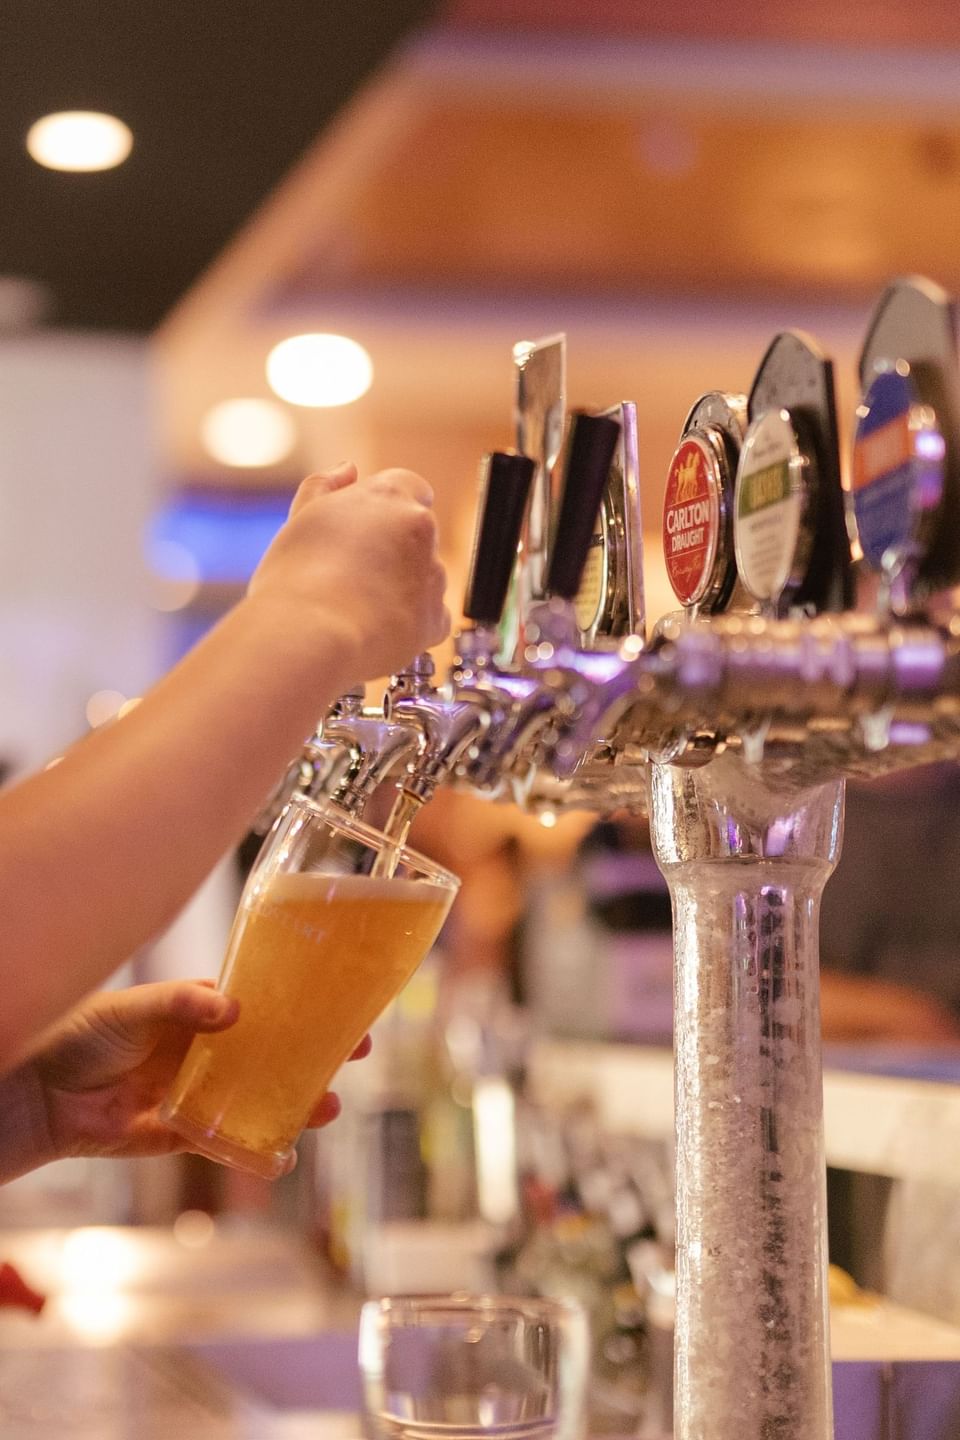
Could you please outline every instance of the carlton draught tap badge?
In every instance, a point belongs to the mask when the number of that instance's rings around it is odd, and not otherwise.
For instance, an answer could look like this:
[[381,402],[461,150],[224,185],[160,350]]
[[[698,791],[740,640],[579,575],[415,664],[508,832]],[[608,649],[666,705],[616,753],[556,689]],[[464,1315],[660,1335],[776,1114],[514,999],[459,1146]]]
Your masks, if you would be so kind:
[[668,577],[678,599],[685,606],[699,603],[704,597],[711,583],[717,551],[721,519],[719,478],[715,458],[698,438],[689,437],[682,440],[673,457],[668,475],[663,512],[663,544]]

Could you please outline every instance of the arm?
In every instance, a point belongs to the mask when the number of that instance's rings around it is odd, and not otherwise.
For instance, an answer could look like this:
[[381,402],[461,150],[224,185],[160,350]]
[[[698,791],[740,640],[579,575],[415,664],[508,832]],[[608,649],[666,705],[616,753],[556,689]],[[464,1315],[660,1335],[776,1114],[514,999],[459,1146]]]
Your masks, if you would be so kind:
[[351,466],[311,479],[300,488],[287,522],[264,557],[241,603],[125,717],[72,747],[59,764],[0,795],[0,1071],[14,1063],[33,1036],[108,976],[133,951],[169,923],[217,859],[240,840],[256,811],[331,701],[347,687],[399,668],[417,651],[442,639],[448,625],[429,486],[409,471],[389,471],[360,482]]

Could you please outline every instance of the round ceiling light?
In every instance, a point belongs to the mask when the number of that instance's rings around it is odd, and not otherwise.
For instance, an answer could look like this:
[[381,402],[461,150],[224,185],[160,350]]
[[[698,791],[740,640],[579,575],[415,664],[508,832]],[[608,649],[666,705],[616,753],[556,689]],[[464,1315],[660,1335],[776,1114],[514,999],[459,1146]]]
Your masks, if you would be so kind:
[[296,431],[291,415],[272,400],[253,398],[238,398],[220,402],[209,411],[202,422],[201,437],[206,450],[218,463],[237,468],[261,468],[278,463],[290,454],[296,442]]
[[360,398],[370,387],[373,377],[372,361],[366,350],[354,340],[335,334],[313,333],[295,336],[281,342],[268,355],[266,370],[268,382],[276,394],[290,403],[308,407],[334,407],[348,404]]
[[130,153],[133,142],[132,132],[124,122],[112,115],[87,111],[66,111],[45,115],[31,126],[26,137],[26,147],[33,160],[46,168],[74,172],[91,172],[109,169],[121,164]]

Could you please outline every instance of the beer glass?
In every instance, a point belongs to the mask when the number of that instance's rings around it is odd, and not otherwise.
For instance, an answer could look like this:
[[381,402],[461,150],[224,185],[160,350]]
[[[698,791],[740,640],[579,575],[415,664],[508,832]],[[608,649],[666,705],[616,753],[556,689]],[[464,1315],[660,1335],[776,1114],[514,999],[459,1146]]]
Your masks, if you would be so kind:
[[226,1031],[195,1036],[160,1114],[197,1152],[271,1179],[287,1170],[292,1146],[337,1070],[428,953],[448,913],[459,883],[456,877],[331,804],[298,798],[283,813],[258,856],[244,890],[223,961],[219,987],[240,1002],[239,1019]]
[[589,1350],[587,1315],[575,1301],[536,1298],[455,1294],[449,1295],[387,1297],[367,1302],[362,1308],[359,1335],[359,1365],[362,1379],[364,1429],[368,1440],[577,1440],[583,1434]]

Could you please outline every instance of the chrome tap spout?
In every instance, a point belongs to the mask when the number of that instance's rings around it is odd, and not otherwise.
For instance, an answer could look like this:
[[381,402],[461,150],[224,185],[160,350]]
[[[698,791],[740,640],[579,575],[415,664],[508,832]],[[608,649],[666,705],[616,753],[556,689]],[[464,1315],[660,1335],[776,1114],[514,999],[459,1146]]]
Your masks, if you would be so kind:
[[821,774],[870,773],[941,757],[945,741],[955,740],[960,706],[960,643],[950,629],[918,618],[908,624],[895,618],[843,615],[784,621],[751,616],[712,617],[707,623],[664,623],[646,649],[629,636],[615,652],[581,652],[565,638],[563,610],[543,613],[537,645],[528,647],[528,665],[554,700],[551,723],[540,732],[538,761],[560,779],[572,779],[600,744],[613,754],[627,748],[656,760],[677,761],[685,746],[691,750],[683,764],[709,759],[713,748],[733,744],[749,753],[751,735],[762,734],[767,752],[775,754],[781,767],[789,761],[792,735],[803,732],[805,748],[816,747]]
[[553,696],[535,677],[494,671],[473,687],[458,690],[458,694],[486,711],[487,723],[473,745],[463,753],[458,775],[473,789],[489,794],[499,794],[513,785],[521,788],[532,766],[537,737],[552,719]]
[[351,747],[340,741],[324,736],[322,723],[306,743],[301,753],[288,766],[282,779],[270,795],[253,822],[251,829],[255,834],[266,835],[294,796],[300,795],[317,798],[333,794],[343,784],[354,760]]
[[490,710],[483,691],[466,686],[461,690],[451,683],[438,687],[432,682],[436,667],[428,653],[417,657],[409,670],[397,678],[386,695],[385,712],[389,720],[417,737],[416,751],[408,755],[405,772],[398,781],[398,787],[424,804],[439,786],[456,772],[462,758],[484,733],[490,722]]
[[[651,689],[654,681],[640,669],[640,655],[645,653],[639,636],[626,636],[616,650],[588,651],[577,645],[569,603],[554,599],[536,608],[528,625],[528,641],[525,652],[527,684],[532,683],[541,692],[544,720],[537,737],[537,762],[547,766],[559,780],[571,779],[598,741],[611,735],[620,711],[637,703],[638,697]],[[648,656],[643,670],[657,668]]]
[[327,744],[340,747],[347,758],[333,778],[324,785],[323,792],[330,800],[355,814],[360,814],[369,798],[382,782],[409,760],[419,746],[419,732],[412,726],[388,716],[385,710],[363,706],[364,692],[360,688],[342,696],[323,722],[319,737]]

